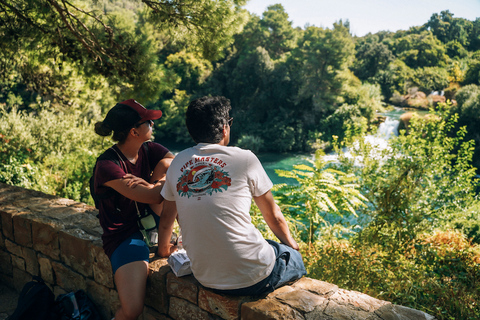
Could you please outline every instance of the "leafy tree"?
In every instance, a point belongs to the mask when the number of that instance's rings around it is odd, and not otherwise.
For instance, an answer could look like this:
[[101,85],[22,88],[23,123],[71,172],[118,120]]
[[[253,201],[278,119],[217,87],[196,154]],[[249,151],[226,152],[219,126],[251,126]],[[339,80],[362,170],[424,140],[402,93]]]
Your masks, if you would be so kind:
[[476,51],[480,50],[480,18],[476,18],[472,23],[472,29],[469,36],[469,43],[468,50],[471,51]]
[[387,45],[379,41],[379,37],[376,35],[369,35],[357,41],[356,46],[355,63],[351,66],[356,76],[361,80],[367,80],[376,76],[380,70],[387,68],[388,64],[393,61],[395,57]]
[[425,25],[440,41],[446,44],[452,41],[457,41],[460,45],[465,47],[469,45],[469,35],[471,31],[473,26],[471,22],[465,19],[459,18],[453,18],[453,14],[448,10],[443,11],[439,14],[436,13],[432,15],[430,19]]
[[457,127],[467,127],[466,138],[475,142],[475,148],[473,156],[473,164],[478,168],[480,168],[480,133],[478,129],[480,125],[480,86],[472,84],[470,84],[457,91],[456,98],[457,104],[452,107],[452,114],[458,114],[458,120]]
[[430,31],[422,31],[420,34],[412,33],[395,40],[394,51],[398,59],[402,60],[411,68],[421,67],[446,66],[448,58],[444,44],[439,41]]
[[473,54],[471,59],[468,59],[468,69],[466,70],[465,77],[462,82],[463,85],[473,84],[480,85],[480,50],[478,51],[477,51]]
[[[205,0],[201,1],[184,0],[168,1],[134,1],[126,4],[122,1],[111,1],[102,6],[95,1],[28,0],[24,1],[0,0],[0,36],[7,45],[2,56],[8,59],[2,66],[12,66],[1,73],[18,75],[18,82],[30,85],[27,91],[32,91],[41,98],[46,98],[60,105],[74,105],[68,96],[63,98],[52,94],[53,88],[62,87],[65,75],[58,75],[58,69],[67,64],[80,70],[75,72],[86,78],[86,82],[94,89],[99,80],[92,82],[89,78],[101,77],[109,91],[106,95],[114,95],[114,100],[129,97],[135,92],[135,96],[144,103],[155,101],[159,94],[165,90],[172,89],[165,86],[163,65],[158,61],[158,48],[164,48],[166,44],[181,43],[191,52],[195,52],[209,59],[221,57],[224,48],[233,42],[232,35],[239,31],[245,20],[246,12],[240,6],[244,4],[244,0],[226,1]],[[28,68],[32,58],[14,54],[25,51],[30,55],[38,55],[39,63],[36,69]],[[14,64],[8,64],[8,60],[14,60]]]
[[260,21],[260,27],[263,33],[263,39],[264,37],[263,45],[273,59],[278,59],[284,54],[291,51],[292,49],[296,47],[296,33],[292,26],[292,22],[288,20],[288,15],[281,4],[274,4],[276,5],[269,6],[265,12],[264,12]]
[[385,70],[380,70],[374,81],[380,85],[381,91],[386,101],[388,101],[393,97],[394,93],[401,93],[406,92],[408,87],[409,81],[414,76],[414,70],[406,65],[404,62],[398,59],[396,59],[389,64]]
[[[354,57],[354,45],[353,40],[349,32],[349,24],[341,21],[334,24],[333,29],[325,29],[312,26],[306,29],[303,38],[299,41],[299,46],[292,55],[291,67],[295,71],[296,80],[299,85],[298,93],[296,99],[296,103],[301,112],[309,112],[307,124],[313,124],[319,121],[319,117],[332,113],[338,105],[337,98],[341,95],[343,82],[341,77],[341,73],[346,71],[353,61]],[[307,110],[302,110],[305,106],[312,106]]]
[[413,76],[410,81],[409,87],[418,87],[422,91],[426,93],[427,95],[433,91],[440,91],[444,89],[448,86],[449,82],[448,72],[445,68],[435,67],[425,67],[416,69]]

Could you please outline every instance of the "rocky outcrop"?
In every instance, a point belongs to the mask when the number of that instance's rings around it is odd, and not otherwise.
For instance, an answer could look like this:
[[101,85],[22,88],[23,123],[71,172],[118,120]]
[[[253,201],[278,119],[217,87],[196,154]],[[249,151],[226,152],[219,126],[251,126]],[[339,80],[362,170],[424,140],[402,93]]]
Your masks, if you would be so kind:
[[409,108],[423,110],[429,110],[430,107],[437,107],[438,104],[446,102],[446,97],[442,95],[435,93],[430,94],[427,96],[424,92],[410,89],[408,94],[401,96],[398,95],[393,97],[391,102],[395,105],[405,108]]
[[[113,280],[110,262],[102,250],[100,237],[101,231],[96,216],[98,212],[92,207],[82,203],[0,183],[0,281],[18,292],[34,275],[41,276],[57,295],[83,288],[96,304],[104,319],[110,320],[119,303]],[[147,290],[143,320],[234,319],[254,320],[279,319],[363,319],[368,320],[405,319],[435,319],[426,313],[379,300],[359,292],[344,290],[335,285],[305,277],[296,282],[278,289],[266,297],[233,297],[216,294],[201,286],[193,276],[176,277],[165,260],[151,254],[150,273],[147,285]]]

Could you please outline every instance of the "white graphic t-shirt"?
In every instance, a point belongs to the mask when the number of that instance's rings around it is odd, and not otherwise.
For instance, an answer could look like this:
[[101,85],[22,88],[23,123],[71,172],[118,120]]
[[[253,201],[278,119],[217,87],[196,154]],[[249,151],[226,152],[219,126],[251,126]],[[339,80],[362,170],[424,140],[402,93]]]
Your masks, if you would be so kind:
[[201,284],[207,287],[226,290],[247,287],[255,284],[267,277],[272,271],[275,261],[274,251],[251,222],[249,211],[253,196],[261,196],[271,189],[272,183],[257,157],[250,151],[234,147],[200,143],[196,146],[185,150],[176,155],[167,172],[166,183],[162,191],[162,196],[169,201],[176,201],[179,222],[182,232],[183,245],[191,261],[191,267],[194,275]]

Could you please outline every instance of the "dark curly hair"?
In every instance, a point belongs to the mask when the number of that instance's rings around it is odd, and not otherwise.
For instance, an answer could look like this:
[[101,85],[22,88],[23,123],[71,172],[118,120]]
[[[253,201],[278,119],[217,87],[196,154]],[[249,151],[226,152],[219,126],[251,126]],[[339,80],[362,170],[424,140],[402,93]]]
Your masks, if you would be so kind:
[[222,96],[217,96],[213,97],[207,96],[194,100],[189,105],[186,114],[186,125],[190,135],[196,143],[219,143],[223,136],[223,126],[227,123],[229,116],[229,112],[231,109],[230,100]]

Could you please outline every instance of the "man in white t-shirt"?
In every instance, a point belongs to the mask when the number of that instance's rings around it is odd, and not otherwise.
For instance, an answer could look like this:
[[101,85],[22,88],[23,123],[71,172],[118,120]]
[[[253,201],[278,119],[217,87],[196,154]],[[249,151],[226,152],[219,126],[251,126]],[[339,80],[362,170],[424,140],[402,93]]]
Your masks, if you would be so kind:
[[[271,193],[272,183],[257,157],[250,151],[228,146],[233,118],[229,118],[230,101],[223,97],[204,97],[191,102],[186,113],[186,124],[189,132],[197,145],[180,152],[170,165],[162,192],[165,202],[161,219],[158,252],[160,256],[168,256],[171,251],[170,236],[175,218],[178,213],[178,220],[182,233],[183,245],[191,261],[191,268],[195,277],[202,285],[220,293],[240,295],[254,295],[268,293],[287,282],[298,279],[306,273],[296,241],[292,238],[285,219]],[[249,213],[252,198],[254,199],[268,225],[281,243],[265,240],[252,223]]]

